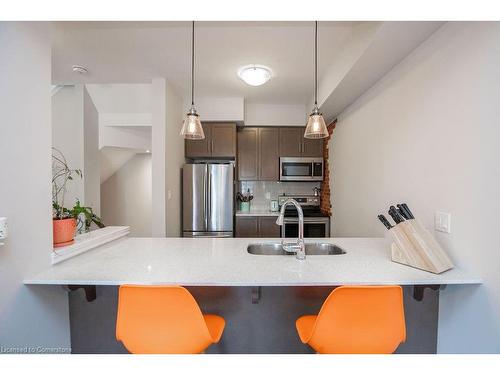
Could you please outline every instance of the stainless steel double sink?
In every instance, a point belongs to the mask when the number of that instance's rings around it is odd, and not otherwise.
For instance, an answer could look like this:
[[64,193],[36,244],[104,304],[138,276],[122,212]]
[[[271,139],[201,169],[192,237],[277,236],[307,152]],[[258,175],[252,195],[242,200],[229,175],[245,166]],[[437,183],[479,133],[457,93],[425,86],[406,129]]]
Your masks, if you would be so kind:
[[[295,253],[285,251],[280,243],[252,243],[247,248],[247,252],[254,255],[295,255]],[[306,255],[341,255],[346,253],[343,249],[334,244],[326,243],[305,243],[305,251]]]

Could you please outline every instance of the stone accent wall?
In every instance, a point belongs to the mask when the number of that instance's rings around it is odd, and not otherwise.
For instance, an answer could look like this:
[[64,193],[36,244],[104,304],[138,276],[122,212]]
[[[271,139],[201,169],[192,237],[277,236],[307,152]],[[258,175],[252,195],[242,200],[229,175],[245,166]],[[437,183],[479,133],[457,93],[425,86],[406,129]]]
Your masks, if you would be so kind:
[[329,136],[323,140],[323,146],[324,170],[324,179],[321,185],[321,212],[330,216],[332,214],[330,198],[330,181],[329,152],[329,140],[331,139],[333,131],[337,122],[336,118],[333,122],[328,125]]

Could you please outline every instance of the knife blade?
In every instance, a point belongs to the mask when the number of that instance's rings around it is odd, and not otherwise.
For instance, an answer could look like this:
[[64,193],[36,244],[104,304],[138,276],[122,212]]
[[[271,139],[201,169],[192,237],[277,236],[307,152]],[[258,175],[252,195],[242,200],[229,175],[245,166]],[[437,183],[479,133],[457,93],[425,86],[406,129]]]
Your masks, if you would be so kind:
[[390,223],[386,218],[385,216],[380,214],[379,216],[378,214],[378,218],[387,229],[389,230],[393,227]]

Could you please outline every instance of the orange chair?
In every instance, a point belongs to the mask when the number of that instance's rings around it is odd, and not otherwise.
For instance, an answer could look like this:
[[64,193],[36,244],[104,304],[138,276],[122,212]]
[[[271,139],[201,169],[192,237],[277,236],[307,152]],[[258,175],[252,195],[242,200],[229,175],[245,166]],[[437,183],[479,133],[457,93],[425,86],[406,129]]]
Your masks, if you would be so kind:
[[308,315],[300,317],[296,322],[297,331],[302,342],[309,345],[318,353],[357,354],[384,354],[393,353],[401,343],[405,341],[406,335],[402,288],[398,286],[341,286],[332,291],[324,303],[318,315]]
[[219,341],[224,330],[225,322],[222,317],[215,315],[203,315],[197,303],[191,294],[185,288],[178,286],[145,286],[122,285],[119,290],[119,297],[116,330],[116,337],[131,353],[154,354],[186,354],[201,353],[210,345]]

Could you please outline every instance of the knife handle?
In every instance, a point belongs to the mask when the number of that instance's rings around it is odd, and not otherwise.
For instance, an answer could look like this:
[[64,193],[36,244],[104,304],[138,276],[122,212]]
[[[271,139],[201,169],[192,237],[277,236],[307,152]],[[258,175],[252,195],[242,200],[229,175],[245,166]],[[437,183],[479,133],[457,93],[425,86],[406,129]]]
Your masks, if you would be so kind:
[[393,227],[390,223],[386,218],[384,215],[378,215],[378,218],[387,229],[389,230]]
[[408,207],[409,206],[405,203],[400,203],[402,204],[398,204],[398,208],[404,212],[408,218],[409,219],[415,219],[415,217]]
[[403,216],[403,218],[407,220],[411,219],[411,215],[406,211],[402,204],[397,204],[398,209],[397,209],[401,216]]
[[392,217],[396,224],[398,224],[405,221],[404,220],[404,219],[400,214],[397,209],[393,206],[391,206],[388,212],[391,217]]

